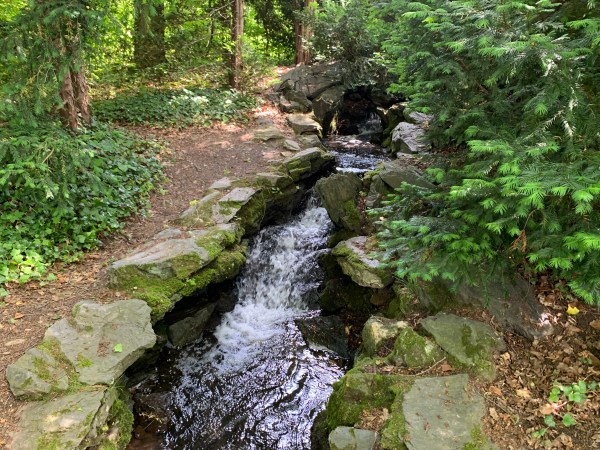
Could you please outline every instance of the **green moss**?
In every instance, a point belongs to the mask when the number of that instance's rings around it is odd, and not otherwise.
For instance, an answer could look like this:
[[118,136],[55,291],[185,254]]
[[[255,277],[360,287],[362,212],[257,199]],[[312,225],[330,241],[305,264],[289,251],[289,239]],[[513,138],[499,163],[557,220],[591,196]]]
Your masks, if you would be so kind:
[[237,219],[248,235],[259,231],[261,224],[266,212],[266,202],[265,197],[261,191],[252,197],[246,204],[242,206],[237,214]]
[[358,369],[351,369],[341,380],[334,384],[334,390],[327,405],[327,424],[330,431],[339,426],[352,426],[357,422],[362,411],[380,408],[389,408],[394,400],[395,394],[390,388],[395,385],[405,383],[409,377],[398,375],[383,375],[375,373],[363,373]]
[[389,358],[392,363],[399,365],[405,365],[410,368],[427,368],[444,358],[445,354],[439,346],[430,340],[418,334],[411,328],[405,328],[399,333]]
[[405,419],[402,406],[404,399],[404,394],[409,390],[412,385],[413,380],[406,379],[391,388],[395,395],[395,397],[390,409],[391,413],[390,418],[384,427],[381,433],[381,448],[385,450],[403,450],[407,448],[405,443],[407,432]]
[[417,300],[414,295],[408,288],[396,282],[393,287],[394,297],[387,306],[384,312],[384,315],[389,318],[396,319],[401,319],[407,316],[414,309],[413,306]]
[[471,430],[470,437],[471,435],[471,440],[463,446],[461,450],[490,450],[494,448],[489,442],[487,438],[483,432],[479,427],[475,427]]
[[110,410],[108,418],[107,425],[112,428],[117,428],[118,432],[118,437],[116,442],[105,440],[99,448],[107,450],[121,450],[125,448],[131,439],[134,421],[134,417],[133,413],[129,407],[130,395],[126,388],[123,386],[118,386],[118,396],[115,400]]
[[362,225],[362,219],[355,200],[350,199],[342,203],[344,214],[342,220],[345,228],[356,232],[360,232]]
[[78,354],[77,359],[77,366],[81,368],[91,367],[94,364],[93,361],[81,354]]
[[43,359],[37,357],[32,360],[36,375],[42,380],[50,383],[53,381],[51,376],[51,372],[48,366],[48,362]]
[[54,434],[43,434],[37,441],[36,446],[36,450],[59,450],[60,443],[60,439]]

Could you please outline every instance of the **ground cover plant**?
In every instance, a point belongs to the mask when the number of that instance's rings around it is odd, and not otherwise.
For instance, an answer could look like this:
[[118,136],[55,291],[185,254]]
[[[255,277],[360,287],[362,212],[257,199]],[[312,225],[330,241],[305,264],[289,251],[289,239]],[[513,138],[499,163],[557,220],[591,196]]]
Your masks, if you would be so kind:
[[122,228],[122,218],[143,211],[147,204],[149,193],[160,180],[161,164],[156,157],[159,150],[158,145],[125,132],[101,126],[80,130],[76,136],[57,125],[37,128],[0,127],[0,285],[9,282],[24,282],[41,277],[55,260],[72,261],[84,251],[96,247],[104,234]]

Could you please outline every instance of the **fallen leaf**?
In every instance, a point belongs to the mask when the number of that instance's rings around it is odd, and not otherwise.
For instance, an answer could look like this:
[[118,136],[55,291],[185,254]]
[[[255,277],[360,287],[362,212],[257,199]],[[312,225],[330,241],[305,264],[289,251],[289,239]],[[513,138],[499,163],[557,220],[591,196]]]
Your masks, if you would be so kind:
[[121,353],[123,350],[123,345],[122,343],[118,343],[114,346],[113,351],[113,352],[117,353]]
[[452,366],[446,363],[445,363],[440,366],[440,369],[444,372],[453,371]]
[[495,408],[491,407],[489,409],[489,413],[493,420],[498,421],[499,419],[498,413],[497,412]]
[[540,413],[544,415],[552,414],[554,412],[554,408],[549,404],[545,404],[544,406],[540,407]]
[[502,392],[498,387],[494,386],[490,386],[490,392],[495,395],[499,397],[503,396],[502,395]]
[[24,314],[20,313],[16,313],[14,316],[14,319],[20,319],[24,317]]
[[581,311],[575,306],[573,306],[569,305],[569,306],[567,309],[567,314],[570,315],[576,315]]
[[590,321],[590,326],[595,329],[598,330],[600,330],[600,319],[598,319],[591,322]]
[[520,397],[525,399],[529,399],[531,398],[531,394],[527,388],[522,388],[524,389],[517,389],[516,391],[516,395]]

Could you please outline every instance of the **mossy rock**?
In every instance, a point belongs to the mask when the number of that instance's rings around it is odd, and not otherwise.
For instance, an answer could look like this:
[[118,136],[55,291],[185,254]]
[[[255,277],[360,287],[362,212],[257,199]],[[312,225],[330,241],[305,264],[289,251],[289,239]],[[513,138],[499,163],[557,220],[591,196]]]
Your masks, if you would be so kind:
[[422,369],[430,367],[444,358],[445,354],[441,348],[436,343],[430,339],[420,335],[411,328],[408,327],[401,330],[396,338],[393,350],[389,356],[389,360],[396,365],[403,365],[410,368],[417,369]]
[[381,432],[381,438],[380,445],[382,450],[407,450],[405,443],[407,437],[406,422],[403,411],[404,394],[412,387],[412,383],[392,387],[392,391],[396,394],[390,409],[390,417]]
[[410,385],[412,378],[400,375],[384,375],[376,373],[363,373],[358,367],[350,371],[339,381],[334,384],[334,390],[330,397],[326,410],[327,414],[327,424],[331,432],[338,426],[353,426],[358,420],[362,411],[380,408],[390,408],[396,394],[391,388],[396,385]]
[[379,289],[388,286],[393,280],[392,274],[390,270],[381,266],[381,262],[371,256],[367,253],[368,239],[366,236],[360,236],[340,242],[333,250],[332,253],[336,258],[344,273],[351,278],[357,284],[364,287],[377,288]]
[[371,311],[373,307],[370,301],[372,294],[372,289],[358,286],[345,277],[332,279],[326,282],[325,287],[319,298],[319,303],[322,309],[327,312],[335,312],[341,309],[348,309],[355,312],[363,313],[367,313]]
[[408,322],[399,321],[378,316],[373,316],[368,319],[363,328],[362,333],[362,354],[366,356],[372,357],[377,355],[386,342],[396,337],[404,330],[409,327]]

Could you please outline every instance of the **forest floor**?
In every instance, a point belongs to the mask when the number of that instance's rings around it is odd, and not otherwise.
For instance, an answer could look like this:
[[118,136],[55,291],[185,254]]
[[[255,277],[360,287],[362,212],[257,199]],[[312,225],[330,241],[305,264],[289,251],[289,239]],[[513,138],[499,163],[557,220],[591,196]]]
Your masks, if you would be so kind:
[[[9,448],[10,436],[18,423],[20,403],[10,393],[4,375],[7,365],[16,361],[27,349],[40,343],[46,329],[55,321],[68,316],[76,303],[84,299],[108,302],[118,298],[118,294],[107,288],[106,268],[110,263],[123,257],[131,250],[165,228],[189,206],[190,201],[200,198],[208,186],[223,176],[245,176],[264,171],[266,166],[282,158],[283,148],[276,145],[253,142],[250,131],[259,117],[267,117],[288,133],[283,116],[271,107],[262,107],[256,111],[248,124],[221,125],[208,129],[161,130],[139,127],[134,130],[143,135],[152,135],[164,141],[166,149],[161,156],[165,166],[166,179],[160,191],[152,195],[151,208],[147,215],[130,218],[122,231],[104,240],[101,248],[85,255],[80,262],[68,265],[56,264],[52,269],[58,280],[44,284],[34,283],[10,286],[10,295],[0,301],[0,448]],[[577,315],[567,315],[568,302],[559,291],[541,281],[538,286],[539,299],[553,312],[556,330],[553,336],[533,344],[515,335],[504,333],[508,350],[497,356],[498,378],[492,383],[474,383],[484,397],[488,411],[485,429],[501,450],[546,448],[588,450],[600,448],[600,390],[587,393],[587,400],[581,404],[569,401],[563,396],[556,402],[548,402],[548,395],[555,384],[567,387],[581,380],[589,383],[600,380],[600,310],[571,301],[570,305],[580,309]],[[543,429],[545,414],[555,418],[556,427],[548,430],[542,438],[532,438],[532,433]],[[569,427],[562,425],[561,419],[570,407],[577,423]],[[432,374],[445,370],[443,365],[431,370]],[[494,326],[492,318],[484,314],[484,318]]]

